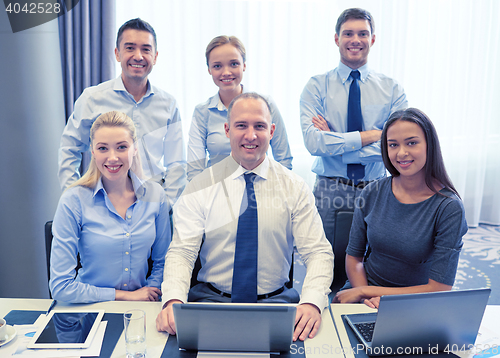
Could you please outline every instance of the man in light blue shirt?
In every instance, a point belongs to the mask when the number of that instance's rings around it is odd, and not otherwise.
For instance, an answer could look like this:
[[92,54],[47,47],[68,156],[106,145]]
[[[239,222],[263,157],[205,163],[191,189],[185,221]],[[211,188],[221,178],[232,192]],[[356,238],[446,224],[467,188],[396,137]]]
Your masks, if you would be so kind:
[[171,206],[185,187],[186,167],[181,120],[176,101],[171,95],[152,85],[147,78],[156,62],[158,53],[155,30],[146,22],[140,19],[133,19],[122,25],[118,32],[115,55],[123,70],[120,77],[86,89],[75,103],[74,112],[70,117],[62,135],[59,153],[59,179],[61,187],[65,189],[80,177],[79,170],[83,153],[89,150],[90,129],[97,116],[108,111],[117,110],[125,113],[133,120],[137,130],[144,176],[163,185]]
[[[338,67],[324,74],[312,77],[304,88],[300,101],[301,125],[305,144],[310,153],[316,157],[312,170],[317,176],[314,192],[318,210],[322,218],[326,236],[333,242],[335,212],[339,210],[354,210],[355,206],[360,204],[355,199],[366,183],[384,177],[386,172],[381,158],[380,143],[381,131],[390,114],[397,110],[407,108],[407,100],[402,86],[392,79],[382,74],[374,72],[367,65],[368,54],[375,41],[374,22],[370,13],[366,10],[354,8],[345,10],[338,19],[336,26],[335,42],[339,48],[341,60]],[[350,72],[355,70],[359,71],[359,87],[363,129],[359,131],[348,131],[348,103],[350,87],[353,80]],[[365,176],[360,181],[350,180],[347,171],[348,164],[362,164]]]

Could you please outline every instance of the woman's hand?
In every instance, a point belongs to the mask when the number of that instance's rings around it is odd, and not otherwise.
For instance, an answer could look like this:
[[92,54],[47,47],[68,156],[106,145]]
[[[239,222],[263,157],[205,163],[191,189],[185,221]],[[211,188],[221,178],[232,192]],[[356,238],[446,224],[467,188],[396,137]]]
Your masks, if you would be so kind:
[[448,291],[452,289],[452,286],[440,283],[431,279],[429,279],[428,283],[423,285],[400,287],[393,287],[373,286],[361,285],[354,288],[348,289],[338,292],[332,302],[337,303],[352,303],[361,302],[372,308],[378,308],[381,296],[386,295],[405,294],[442,291]]
[[365,299],[364,298],[363,303],[369,307],[378,309],[380,300],[380,297],[373,297],[369,299]]
[[363,303],[369,307],[374,308],[378,308],[380,299],[381,298],[376,296],[374,297],[370,297],[366,295],[365,290],[368,286],[362,286],[353,288],[340,291],[336,294],[332,302],[335,303]]
[[115,290],[115,300],[120,301],[159,301],[159,297],[161,294],[161,290],[155,287],[150,287],[146,286],[141,288],[134,291]]
[[361,300],[366,298],[363,293],[362,290],[364,286],[360,286],[353,288],[347,289],[337,292],[333,300],[334,303],[359,303]]

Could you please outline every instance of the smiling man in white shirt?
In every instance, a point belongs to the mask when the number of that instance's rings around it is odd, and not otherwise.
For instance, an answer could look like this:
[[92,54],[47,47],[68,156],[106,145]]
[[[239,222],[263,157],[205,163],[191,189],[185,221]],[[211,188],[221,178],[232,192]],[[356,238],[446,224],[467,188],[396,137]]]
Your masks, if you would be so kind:
[[[176,331],[172,307],[174,303],[194,301],[231,302],[237,235],[242,203],[247,198],[244,174],[254,173],[253,187],[258,215],[256,294],[257,302],[298,303],[294,340],[314,337],[321,323],[321,313],[328,303],[327,297],[333,274],[333,255],[331,245],[326,239],[311,191],[301,178],[265,155],[274,132],[268,102],[256,93],[244,93],[234,99],[228,110],[228,121],[225,125],[225,131],[231,145],[231,155],[198,175],[190,182],[174,208],[174,237],[167,254],[162,289],[163,309],[157,317],[157,329],[174,335]],[[285,286],[292,261],[294,244],[304,262],[307,270],[300,298],[295,288],[290,289]],[[190,277],[199,252],[202,266],[197,278],[200,283],[190,289]]]

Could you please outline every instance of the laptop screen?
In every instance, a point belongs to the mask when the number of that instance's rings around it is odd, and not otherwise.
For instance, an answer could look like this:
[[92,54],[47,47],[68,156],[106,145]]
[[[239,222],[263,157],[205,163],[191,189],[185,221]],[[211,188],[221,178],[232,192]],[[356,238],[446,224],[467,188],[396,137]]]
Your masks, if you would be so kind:
[[258,352],[278,352],[289,351],[292,343],[296,309],[295,305],[279,304],[199,303],[173,304],[179,348],[188,350],[211,351]]

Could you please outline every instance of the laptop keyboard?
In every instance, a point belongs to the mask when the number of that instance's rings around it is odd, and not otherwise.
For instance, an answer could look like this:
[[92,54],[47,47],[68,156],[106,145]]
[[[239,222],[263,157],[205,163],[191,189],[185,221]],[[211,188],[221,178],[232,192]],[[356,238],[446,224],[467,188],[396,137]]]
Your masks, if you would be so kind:
[[355,324],[355,326],[359,332],[367,342],[371,342],[372,341],[373,333],[375,322],[370,322],[372,323],[359,323]]

